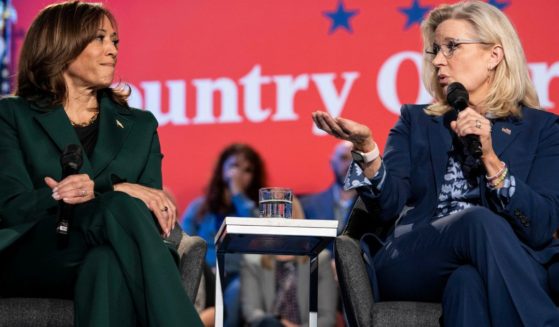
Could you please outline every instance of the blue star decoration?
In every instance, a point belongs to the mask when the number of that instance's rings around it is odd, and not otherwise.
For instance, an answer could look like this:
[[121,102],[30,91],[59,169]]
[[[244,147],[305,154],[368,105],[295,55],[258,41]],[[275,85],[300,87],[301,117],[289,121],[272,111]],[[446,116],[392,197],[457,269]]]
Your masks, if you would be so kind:
[[432,6],[426,6],[422,7],[419,3],[419,0],[413,0],[411,7],[405,8],[398,8],[399,11],[403,13],[407,16],[407,21],[405,25],[404,29],[408,29],[415,24],[420,25],[421,22],[426,13],[428,13],[432,8]]
[[359,13],[359,10],[347,10],[344,5],[342,0],[340,0],[337,7],[336,11],[325,11],[324,15],[330,19],[332,24],[329,30],[329,34],[331,34],[339,28],[345,28],[348,32],[352,33],[353,31],[349,20]]
[[510,2],[504,1],[506,2],[500,2],[497,0],[489,0],[488,3],[494,6],[500,10],[503,10],[510,5]]

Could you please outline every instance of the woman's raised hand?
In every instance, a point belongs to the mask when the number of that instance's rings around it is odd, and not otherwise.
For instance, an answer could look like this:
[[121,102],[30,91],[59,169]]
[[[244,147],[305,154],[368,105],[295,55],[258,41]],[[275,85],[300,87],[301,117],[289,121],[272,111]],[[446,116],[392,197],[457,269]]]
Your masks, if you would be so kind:
[[243,182],[243,178],[241,170],[239,167],[233,166],[228,169],[225,173],[225,181],[227,182],[230,193],[233,195],[241,193],[245,193],[247,185]]
[[339,117],[335,118],[330,115],[329,113],[321,111],[316,111],[311,114],[314,122],[318,128],[335,137],[340,139],[349,141],[353,143],[354,149],[365,152],[371,151],[376,147],[370,129],[366,126],[357,122]]

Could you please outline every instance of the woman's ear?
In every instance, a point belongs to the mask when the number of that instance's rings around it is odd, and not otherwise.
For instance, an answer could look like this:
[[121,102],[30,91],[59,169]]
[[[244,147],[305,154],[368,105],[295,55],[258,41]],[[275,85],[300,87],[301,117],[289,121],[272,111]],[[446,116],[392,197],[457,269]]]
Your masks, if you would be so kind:
[[503,60],[504,56],[504,54],[503,49],[501,45],[494,45],[491,50],[490,55],[490,57],[488,65],[488,69],[491,70],[495,69],[499,63]]

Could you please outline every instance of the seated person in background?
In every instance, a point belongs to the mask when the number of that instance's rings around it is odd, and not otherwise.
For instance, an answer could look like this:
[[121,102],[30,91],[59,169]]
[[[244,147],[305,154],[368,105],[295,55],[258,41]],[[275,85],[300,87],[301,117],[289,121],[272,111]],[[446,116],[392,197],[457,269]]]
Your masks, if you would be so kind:
[[[184,289],[172,252],[165,245],[161,236],[170,234],[176,222],[175,206],[162,189],[161,154],[156,120],[150,112],[127,107],[128,91],[111,87],[118,53],[118,37],[116,21],[113,15],[101,5],[74,1],[50,5],[41,11],[30,27],[23,43],[18,67],[16,96],[2,99],[0,108],[0,297],[43,297],[72,299],[74,303],[74,325],[82,326],[200,326],[200,320]],[[60,158],[74,144],[72,155],[62,157],[82,168],[77,173],[63,177]],[[67,233],[57,233],[59,204],[64,204],[69,222]]]
[[[301,201],[306,219],[329,219],[338,221],[337,233],[341,234],[346,226],[347,220],[358,194],[355,189],[345,190],[343,186],[350,165],[352,161],[351,153],[352,147],[352,143],[346,140],[337,143],[333,150],[330,161],[330,166],[334,176],[334,180],[329,188],[319,193],[301,197]],[[334,249],[334,243],[332,240],[327,247],[331,256],[331,262],[336,282],[337,278],[335,267],[335,262],[333,257]],[[343,307],[341,299],[338,299],[338,310],[342,316]]]
[[[308,326],[309,312],[309,261],[307,256],[279,255],[268,255],[246,254],[241,262],[241,299],[242,311],[245,322],[252,327],[285,327]],[[330,265],[330,255],[327,249],[319,253],[318,282],[318,327],[336,326],[337,287],[332,269]],[[295,199],[293,206],[293,218],[304,218],[304,213]]]
[[[230,145],[223,149],[214,168],[209,184],[206,189],[206,194],[196,199],[187,207],[182,220],[182,228],[187,234],[200,236],[207,242],[208,248],[206,256],[206,261],[209,266],[215,269],[216,260],[214,240],[216,233],[226,216],[245,217],[258,217],[258,192],[260,188],[265,186],[266,174],[264,164],[260,155],[249,145],[236,143]],[[228,261],[226,267],[230,270],[236,263]],[[238,268],[238,261],[236,267]]]
[[[216,233],[226,216],[245,217],[258,217],[258,190],[265,185],[266,172],[262,158],[250,145],[234,143],[228,146],[220,153],[205,195],[196,199],[188,206],[183,217],[182,225],[183,229],[187,234],[201,236],[207,243],[206,263],[215,271],[216,259],[214,240]],[[225,268],[226,274],[224,284],[225,289],[224,296],[224,303],[226,311],[225,326],[235,326],[239,324],[239,313],[238,300],[239,280],[238,276],[240,256],[236,254],[227,254],[225,258]],[[214,293],[206,295],[214,298]]]
[[348,141],[343,141],[338,143],[335,147],[331,157],[330,164],[334,176],[334,180],[329,188],[319,193],[303,196],[300,200],[304,210],[306,219],[325,219],[338,220],[338,235],[342,232],[345,227],[349,214],[358,193],[353,189],[345,191],[343,187],[345,178],[352,160],[351,153],[352,147],[352,143]]

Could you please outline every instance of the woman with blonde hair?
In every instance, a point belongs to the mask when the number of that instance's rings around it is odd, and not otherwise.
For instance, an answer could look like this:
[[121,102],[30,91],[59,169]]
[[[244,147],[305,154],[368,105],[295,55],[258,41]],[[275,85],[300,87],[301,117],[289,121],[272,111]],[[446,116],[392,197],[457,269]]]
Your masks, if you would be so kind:
[[559,311],[551,299],[546,268],[559,251],[558,243],[551,236],[559,224],[559,174],[548,168],[559,166],[559,121],[554,114],[540,110],[519,38],[507,17],[495,7],[480,1],[465,1],[452,5],[442,5],[434,9],[422,24],[424,47],[424,82],[434,98],[434,103],[426,105],[403,105],[399,120],[391,131],[382,157],[368,127],[348,119],[334,118],[323,112],[312,113],[318,127],[332,135],[353,142],[353,160],[346,186],[357,189],[361,198],[367,205],[378,208],[378,219],[393,226],[385,239],[379,239],[379,249],[372,259],[380,300],[442,301],[444,326],[559,326]]

